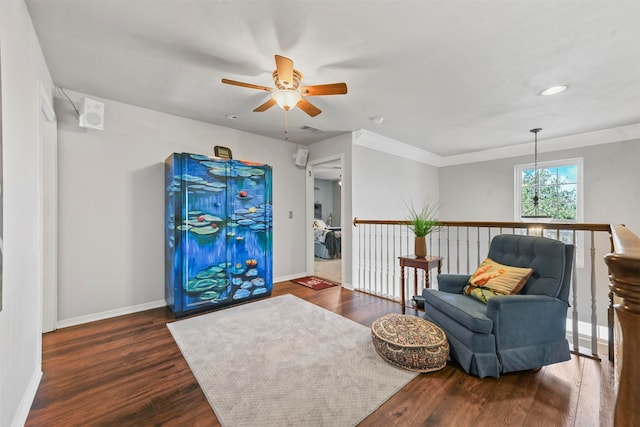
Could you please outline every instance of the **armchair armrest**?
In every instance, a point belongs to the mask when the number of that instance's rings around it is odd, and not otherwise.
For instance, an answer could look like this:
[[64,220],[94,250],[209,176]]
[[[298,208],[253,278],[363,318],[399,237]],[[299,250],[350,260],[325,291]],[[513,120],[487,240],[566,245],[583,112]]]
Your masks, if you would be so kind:
[[467,283],[471,275],[453,274],[440,274],[437,276],[438,286],[438,290],[449,293],[454,293],[461,294],[464,287]]
[[494,321],[494,333],[496,337],[496,342],[498,349],[527,346],[550,342],[566,338],[566,320],[568,305],[559,299],[544,295],[509,295],[507,296],[497,296],[490,299],[487,304],[487,316]]

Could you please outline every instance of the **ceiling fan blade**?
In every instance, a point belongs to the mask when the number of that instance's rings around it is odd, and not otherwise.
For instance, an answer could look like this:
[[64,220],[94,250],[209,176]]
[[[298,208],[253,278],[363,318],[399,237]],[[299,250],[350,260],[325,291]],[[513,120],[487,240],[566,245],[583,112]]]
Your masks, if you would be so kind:
[[347,93],[347,87],[346,83],[334,83],[332,84],[328,84],[308,86],[301,87],[299,90],[302,95],[307,96],[335,95]]
[[222,83],[239,86],[271,92],[274,89],[264,86],[247,83],[232,80],[226,79],[222,79]]
[[306,113],[312,117],[314,117],[321,113],[321,110],[316,107],[308,101],[303,98],[298,102],[297,107],[299,108]]
[[269,100],[264,103],[253,110],[255,112],[261,112],[265,111],[277,103],[276,102],[273,98],[270,98]]
[[290,59],[279,55],[275,55],[276,68],[278,76],[279,81],[283,83],[284,85],[289,86],[293,84],[293,61]]

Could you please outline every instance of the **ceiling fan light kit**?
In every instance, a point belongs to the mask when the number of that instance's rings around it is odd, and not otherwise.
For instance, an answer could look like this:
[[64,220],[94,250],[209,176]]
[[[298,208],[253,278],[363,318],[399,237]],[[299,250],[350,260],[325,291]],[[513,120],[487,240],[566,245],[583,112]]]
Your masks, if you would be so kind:
[[302,99],[302,95],[296,90],[284,89],[278,89],[272,93],[272,97],[276,102],[283,110],[288,111],[296,106],[301,99]]
[[[337,83],[307,86],[301,87],[302,73],[293,68],[293,60],[279,55],[275,55],[276,69],[272,74],[275,88],[271,88],[259,85],[226,79],[222,79],[222,83],[270,92],[272,93],[270,98],[252,111],[257,112],[263,112],[270,108],[277,103],[286,113],[297,106],[312,118],[321,113],[321,110],[304,98],[308,96],[337,95],[347,93],[347,87],[346,83]],[[285,140],[288,133],[285,128]]]

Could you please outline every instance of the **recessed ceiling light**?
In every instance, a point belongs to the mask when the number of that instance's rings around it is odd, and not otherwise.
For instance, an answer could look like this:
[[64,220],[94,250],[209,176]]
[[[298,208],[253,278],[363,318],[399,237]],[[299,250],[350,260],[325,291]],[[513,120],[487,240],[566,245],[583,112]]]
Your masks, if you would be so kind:
[[372,116],[370,120],[376,124],[382,124],[382,123],[384,119],[382,116],[374,116],[373,118]]
[[545,96],[549,96],[561,93],[567,89],[567,85],[557,85],[559,86],[554,86],[547,89],[541,92],[540,95]]
[[231,120],[234,120],[239,118],[240,117],[236,114],[227,114],[226,117],[227,118]]

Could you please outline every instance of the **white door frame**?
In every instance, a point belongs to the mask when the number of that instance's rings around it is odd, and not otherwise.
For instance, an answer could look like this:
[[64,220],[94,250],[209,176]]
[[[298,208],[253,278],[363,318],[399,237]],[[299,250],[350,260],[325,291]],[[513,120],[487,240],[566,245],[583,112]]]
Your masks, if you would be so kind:
[[[313,230],[314,208],[314,178],[313,168],[324,163],[334,162],[339,159],[342,172],[344,169],[344,155],[340,154],[309,161],[306,167],[306,208],[305,223],[308,224],[306,228],[306,275],[313,275],[314,271],[314,234]],[[345,223],[343,217],[344,195],[344,191],[341,190],[341,201],[340,224],[343,228]],[[344,283],[345,271],[345,263],[341,262],[341,275]]]
[[38,147],[38,178],[39,192],[38,196],[39,234],[39,266],[38,279],[41,290],[42,327],[44,332],[50,332],[57,328],[58,313],[57,250],[57,202],[58,198],[57,183],[57,125],[56,116],[48,94],[41,83],[39,100],[40,108]]

